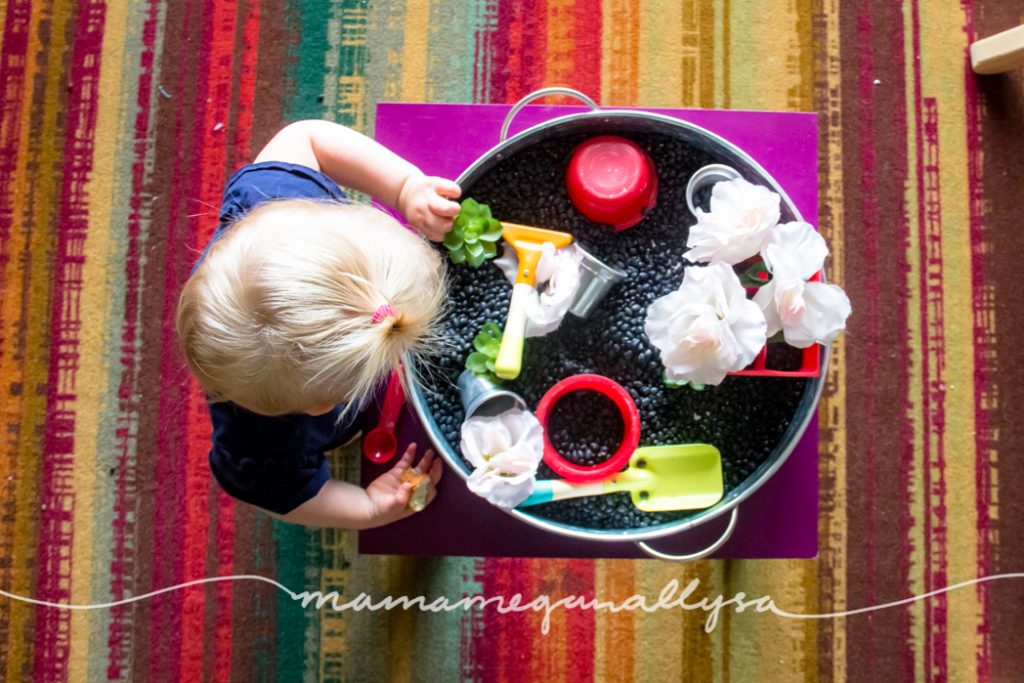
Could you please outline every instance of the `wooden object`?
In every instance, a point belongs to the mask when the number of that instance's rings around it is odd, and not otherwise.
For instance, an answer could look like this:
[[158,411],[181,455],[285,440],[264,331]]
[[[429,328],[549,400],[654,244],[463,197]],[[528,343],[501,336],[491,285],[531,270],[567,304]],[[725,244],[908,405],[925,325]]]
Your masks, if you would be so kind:
[[994,74],[1004,72],[1024,65],[1024,25],[1022,25],[974,42],[970,47],[972,69],[979,74]]

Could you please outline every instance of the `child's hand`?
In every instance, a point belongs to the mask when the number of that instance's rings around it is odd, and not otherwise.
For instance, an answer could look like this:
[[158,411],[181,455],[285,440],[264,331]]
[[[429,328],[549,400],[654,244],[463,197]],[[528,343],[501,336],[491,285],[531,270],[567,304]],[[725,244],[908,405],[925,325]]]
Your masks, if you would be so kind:
[[[392,469],[377,478],[367,486],[366,492],[371,504],[371,526],[379,526],[399,520],[414,513],[406,507],[409,500],[412,488],[410,484],[401,482],[401,473],[410,467],[417,448],[416,444],[412,442]],[[417,468],[420,472],[428,473],[430,481],[426,504],[430,504],[436,494],[436,486],[442,474],[441,460],[435,460],[433,450],[428,449],[418,463]]]
[[441,241],[450,229],[454,218],[459,212],[460,208],[459,204],[450,200],[461,195],[461,190],[457,184],[449,180],[416,172],[409,175],[404,182],[398,197],[398,208],[413,227],[432,241]]

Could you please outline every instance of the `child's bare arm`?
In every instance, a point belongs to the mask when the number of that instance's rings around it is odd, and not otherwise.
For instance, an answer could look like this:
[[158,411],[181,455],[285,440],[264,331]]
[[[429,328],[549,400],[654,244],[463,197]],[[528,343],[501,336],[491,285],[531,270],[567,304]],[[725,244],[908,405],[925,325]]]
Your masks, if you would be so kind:
[[460,196],[460,187],[450,180],[426,176],[415,166],[371,139],[345,126],[322,120],[306,120],[290,124],[279,132],[260,152],[255,161],[284,161],[303,165],[323,172],[341,185],[369,194],[402,212],[412,225],[431,240],[440,240],[450,228],[452,220],[459,210],[459,205],[450,199]]
[[[416,451],[416,444],[411,444],[393,468],[375,480],[365,489],[347,482],[331,479],[323,486],[318,494],[287,514],[274,516],[284,521],[310,527],[366,529],[385,525],[413,514],[407,507],[412,487],[400,480],[402,472],[410,467]],[[436,485],[441,475],[441,462],[434,459],[433,451],[428,449],[417,466],[420,471],[429,473],[430,487],[427,497],[427,505],[434,498]]]

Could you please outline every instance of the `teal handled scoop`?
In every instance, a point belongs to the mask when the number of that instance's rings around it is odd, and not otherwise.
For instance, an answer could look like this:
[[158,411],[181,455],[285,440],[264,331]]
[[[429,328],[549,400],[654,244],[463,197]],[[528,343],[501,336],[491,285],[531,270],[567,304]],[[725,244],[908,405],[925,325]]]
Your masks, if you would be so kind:
[[628,467],[611,479],[600,482],[576,484],[561,480],[539,480],[529,497],[517,507],[522,508],[563,499],[628,491],[634,506],[645,512],[671,511],[707,508],[719,501],[724,492],[721,456],[717,448],[707,444],[685,444],[638,448],[631,456]]

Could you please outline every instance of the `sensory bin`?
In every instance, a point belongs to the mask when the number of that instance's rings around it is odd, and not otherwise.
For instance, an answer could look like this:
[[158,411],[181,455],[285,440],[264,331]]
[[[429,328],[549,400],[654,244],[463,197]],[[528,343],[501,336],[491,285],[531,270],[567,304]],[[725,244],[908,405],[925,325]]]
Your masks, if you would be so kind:
[[[745,481],[780,447],[804,397],[816,389],[817,379],[729,376],[722,384],[699,391],[687,387],[671,389],[664,384],[662,363],[643,331],[646,310],[654,300],[678,288],[686,267],[701,267],[684,261],[688,228],[694,221],[685,204],[687,179],[701,166],[722,161],[675,138],[654,133],[624,134],[650,155],[660,181],[656,206],[637,226],[621,232],[590,222],[573,208],[563,178],[574,148],[590,135],[566,134],[546,139],[508,155],[472,184],[463,186],[463,196],[485,203],[500,220],[570,232],[577,243],[606,263],[627,273],[587,320],[567,315],[558,330],[546,336],[526,339],[520,377],[503,385],[521,396],[533,410],[545,392],[560,380],[579,373],[603,374],[621,384],[633,396],[641,415],[641,446],[693,443],[711,443],[721,451],[726,496]],[[503,324],[512,288],[498,267],[488,262],[478,268],[448,263],[450,312],[441,330],[451,345],[427,363],[424,397],[440,433],[457,454],[463,417],[456,382],[472,349],[472,339],[487,321]],[[579,464],[596,464],[616,449],[623,429],[611,402],[596,394],[583,392],[563,398],[552,414],[549,435],[563,456]],[[644,513],[635,508],[626,493],[551,502],[528,509],[531,515],[587,529],[637,529],[685,519],[702,511]],[[777,369],[799,368],[801,351],[783,344],[769,344],[768,365]],[[555,478],[555,474],[542,462],[537,475],[539,479]],[[795,218],[783,202],[783,222]]]

